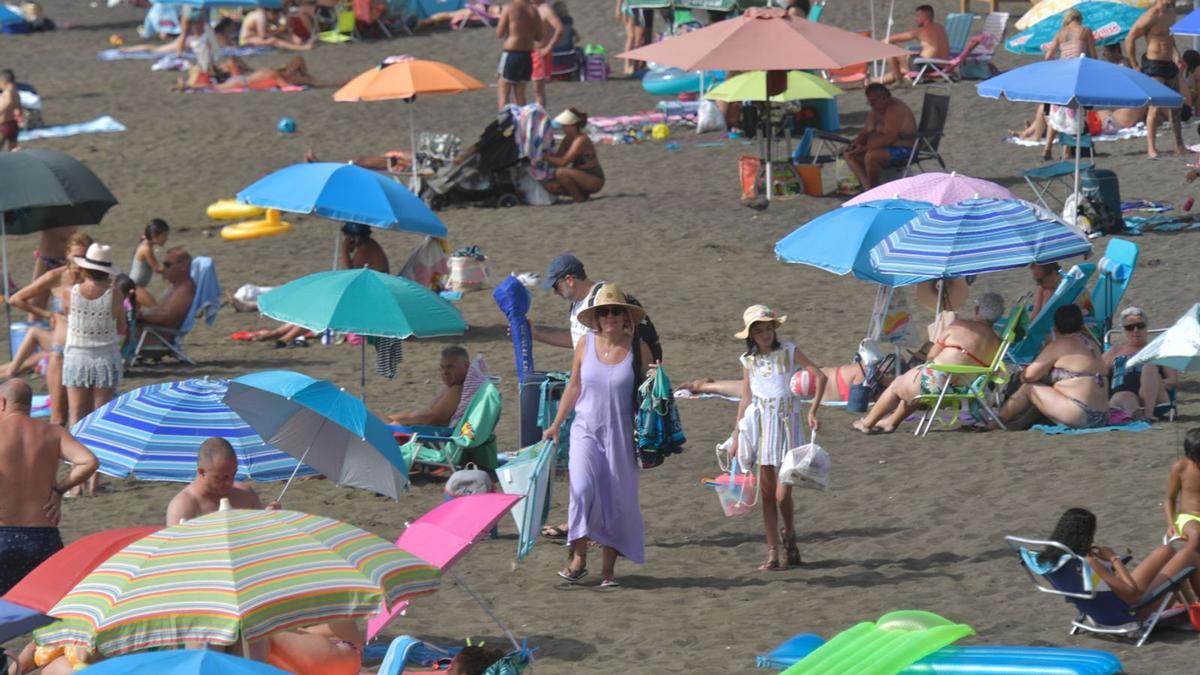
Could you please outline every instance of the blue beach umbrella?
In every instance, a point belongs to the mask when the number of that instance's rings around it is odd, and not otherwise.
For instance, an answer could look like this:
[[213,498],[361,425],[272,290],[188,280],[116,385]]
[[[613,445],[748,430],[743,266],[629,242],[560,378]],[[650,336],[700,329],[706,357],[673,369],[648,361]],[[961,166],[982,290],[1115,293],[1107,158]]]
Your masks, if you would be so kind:
[[408,485],[408,469],[399,447],[387,426],[367,409],[363,402],[327,381],[290,371],[263,371],[239,377],[230,382],[223,401],[244,419],[268,442],[314,468],[338,484],[372,491],[395,499]]
[[328,163],[300,163],[279,170],[260,179],[236,194],[238,201],[257,206],[304,214],[314,214],[336,220],[363,224],[381,229],[411,232],[445,238],[448,233],[447,228],[421,200],[401,184],[377,172],[350,164]]
[[[1145,9],[1113,2],[1084,2],[1074,6],[1082,14],[1083,24],[1092,30],[1097,47],[1120,43],[1124,38]],[[1010,38],[1004,45],[1012,53],[1035,55],[1044,54],[1043,47],[1051,42],[1062,27],[1063,12],[1060,12],[1041,20],[1031,27]]]
[[873,247],[895,230],[932,206],[930,203],[897,199],[875,201],[834,209],[803,225],[775,244],[775,254],[785,262],[809,265],[840,275],[853,274],[856,278],[890,287],[896,287],[923,281],[924,277],[909,275],[898,275],[882,272],[871,261],[870,252]]
[[266,443],[241,417],[222,402],[228,386],[227,380],[205,378],[149,385],[122,394],[76,423],[71,430],[72,434],[96,455],[100,463],[100,472],[119,479],[134,474],[138,479],[186,482],[195,477],[198,448],[209,437],[225,438],[232,446],[238,458],[238,480],[282,481],[293,474],[312,475],[316,473],[312,468],[300,465],[294,458]]
[[131,654],[103,661],[87,667],[95,675],[160,675],[168,673],[175,675],[284,675],[288,672],[270,665],[219,652],[208,650],[185,649]]
[[51,623],[55,620],[41,613],[11,602],[0,600],[0,643],[7,642]]
[[10,10],[0,3],[0,25],[12,23],[19,23],[25,21],[24,17]]
[[1017,199],[972,199],[931,209],[922,213],[890,234],[870,251],[871,262],[882,272],[919,276],[926,280],[943,279],[991,272],[1020,267],[1035,263],[1049,263],[1090,252],[1092,246],[1085,234],[1039,206]]
[[1200,8],[1191,12],[1181,19],[1171,27],[1170,31],[1172,35],[1191,36],[1200,36]]

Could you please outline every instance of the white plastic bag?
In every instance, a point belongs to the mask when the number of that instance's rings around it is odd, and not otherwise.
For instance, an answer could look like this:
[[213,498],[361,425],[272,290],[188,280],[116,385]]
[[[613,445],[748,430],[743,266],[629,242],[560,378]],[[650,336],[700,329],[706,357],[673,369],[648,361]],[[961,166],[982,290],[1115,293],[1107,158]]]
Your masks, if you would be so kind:
[[779,477],[783,484],[826,489],[828,485],[831,466],[829,454],[820,446],[816,443],[815,432],[810,436],[810,443],[787,451],[784,455],[779,470]]
[[757,429],[754,421],[758,413],[757,404],[751,403],[747,407],[737,426],[738,442],[737,461],[744,472],[751,472],[758,464],[758,442]]
[[725,118],[721,111],[714,101],[705,99],[701,101],[698,108],[697,119],[697,134],[712,132],[726,132],[726,127]]

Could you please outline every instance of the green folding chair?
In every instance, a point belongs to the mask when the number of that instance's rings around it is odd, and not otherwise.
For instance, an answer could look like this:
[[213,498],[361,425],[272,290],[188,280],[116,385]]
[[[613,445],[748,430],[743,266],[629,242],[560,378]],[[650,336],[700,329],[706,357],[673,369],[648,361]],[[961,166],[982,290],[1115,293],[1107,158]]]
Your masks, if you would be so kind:
[[400,448],[410,470],[417,465],[444,467],[453,470],[469,462],[484,470],[494,470],[498,465],[495,429],[502,412],[501,393],[493,381],[486,381],[476,390],[462,418],[449,435],[440,435],[418,431]]

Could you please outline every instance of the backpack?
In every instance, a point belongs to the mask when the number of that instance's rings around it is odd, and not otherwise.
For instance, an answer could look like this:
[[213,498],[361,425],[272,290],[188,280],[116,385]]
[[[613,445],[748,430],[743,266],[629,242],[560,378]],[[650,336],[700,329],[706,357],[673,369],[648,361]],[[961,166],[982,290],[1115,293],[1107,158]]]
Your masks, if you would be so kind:
[[1104,235],[1119,234],[1126,229],[1122,216],[1119,212],[1114,212],[1104,200],[1097,194],[1084,194],[1078,208],[1078,215],[1077,224],[1088,233],[1098,233]]

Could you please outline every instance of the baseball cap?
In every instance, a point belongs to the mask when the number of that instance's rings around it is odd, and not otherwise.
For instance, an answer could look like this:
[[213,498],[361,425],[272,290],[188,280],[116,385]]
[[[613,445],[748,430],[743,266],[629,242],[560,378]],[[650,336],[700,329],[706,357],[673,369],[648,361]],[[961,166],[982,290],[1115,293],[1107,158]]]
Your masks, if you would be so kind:
[[580,278],[586,277],[583,264],[580,260],[570,253],[564,253],[552,259],[549,265],[545,276],[541,284],[543,289],[552,289],[556,282],[566,275],[570,275]]

